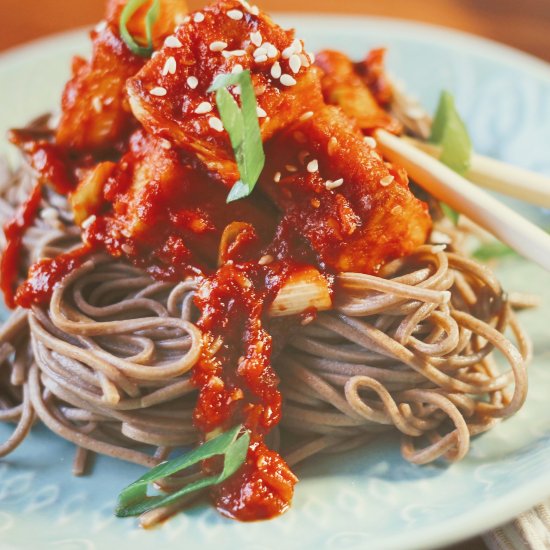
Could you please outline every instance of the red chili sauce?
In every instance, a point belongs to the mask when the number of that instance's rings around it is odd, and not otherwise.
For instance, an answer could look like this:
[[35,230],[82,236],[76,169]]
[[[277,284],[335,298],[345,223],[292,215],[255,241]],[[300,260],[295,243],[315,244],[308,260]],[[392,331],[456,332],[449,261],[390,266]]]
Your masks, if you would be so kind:
[[7,243],[2,257],[0,269],[0,284],[7,307],[14,308],[16,304],[15,294],[20,268],[23,244],[23,237],[26,231],[33,223],[39,209],[42,196],[40,184],[36,184],[31,194],[26,201],[19,209],[14,218],[4,226],[4,231]]
[[81,265],[90,252],[90,247],[84,246],[75,250],[58,256],[52,259],[42,259],[30,267],[27,280],[20,285],[15,294],[15,304],[24,308],[29,308],[33,305],[38,305],[48,303],[55,288],[64,278],[74,270]]
[[195,424],[205,436],[219,428],[223,430],[241,422],[251,431],[251,443],[246,462],[238,474],[214,490],[213,495],[218,510],[225,515],[244,521],[271,518],[284,512],[290,504],[297,479],[280,455],[268,448],[264,442],[264,436],[279,423],[281,416],[282,397],[278,388],[279,380],[271,365],[272,338],[265,328],[264,318],[267,308],[289,276],[299,266],[287,261],[268,266],[260,266],[256,263],[236,264],[229,262],[224,265],[212,276],[204,279],[194,300],[202,314],[198,326],[203,332],[203,349],[201,357],[193,372],[193,381],[201,388],[194,416]]

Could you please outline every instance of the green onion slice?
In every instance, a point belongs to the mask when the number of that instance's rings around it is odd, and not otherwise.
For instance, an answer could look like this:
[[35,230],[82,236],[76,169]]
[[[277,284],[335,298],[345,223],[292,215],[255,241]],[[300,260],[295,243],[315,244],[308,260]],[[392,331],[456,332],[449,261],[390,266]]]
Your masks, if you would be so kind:
[[485,243],[479,246],[473,253],[473,257],[481,261],[485,261],[518,255],[510,247],[499,241],[490,241],[492,242]]
[[[182,497],[186,495],[223,482],[233,475],[245,462],[250,441],[249,431],[240,425],[208,441],[202,445],[175,459],[158,465],[122,491],[119,496],[115,513],[119,517],[125,517],[134,516],[173,503]],[[223,470],[217,475],[204,477],[189,484],[173,494],[151,496],[147,496],[147,489],[150,484],[160,479],[165,478],[215,456],[224,456]]]
[[153,0],[152,4],[146,15],[145,21],[146,45],[140,45],[129,32],[127,26],[129,21],[139,8],[145,4],[148,0],[129,0],[121,13],[119,28],[120,34],[126,44],[133,53],[142,57],[150,57],[154,51],[152,34],[154,23],[158,20],[160,13],[160,0]]
[[472,150],[472,143],[465,124],[456,108],[454,99],[451,93],[443,91],[440,97],[439,103],[433,123],[431,135],[429,141],[440,146],[442,150],[442,152],[439,160],[458,173],[463,174],[469,169],[471,160]]
[[[454,99],[451,93],[443,91],[440,97],[439,103],[433,123],[429,141],[441,147],[441,154],[439,160],[456,172],[460,174],[466,173],[470,167],[472,151],[472,143],[465,124],[456,108]],[[458,221],[460,214],[445,203],[440,203],[444,214],[456,225]]]
[[[253,190],[265,165],[265,156],[257,112],[257,102],[249,70],[245,70],[238,74],[227,74],[218,76],[208,91],[216,93],[216,102],[221,119],[230,139],[239,171],[240,179],[232,188],[227,198],[227,203],[249,196]],[[241,109],[228,90],[228,86],[240,86]]]
[[460,213],[455,210],[444,202],[440,202],[440,206],[445,216],[451,220],[454,225],[457,225],[459,220],[460,214]]

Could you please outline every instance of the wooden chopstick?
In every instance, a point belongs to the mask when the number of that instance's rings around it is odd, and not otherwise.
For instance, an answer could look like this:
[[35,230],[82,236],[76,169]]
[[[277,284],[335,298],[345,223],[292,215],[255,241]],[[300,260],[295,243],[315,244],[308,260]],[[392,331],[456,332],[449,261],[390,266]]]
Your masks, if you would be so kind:
[[375,135],[382,153],[391,161],[399,164],[405,168],[416,183],[438,199],[443,201],[456,210],[464,214],[522,255],[550,271],[550,235],[477,186],[473,184],[431,156],[402,139],[382,130],[378,130]]
[[[484,156],[473,154],[471,158],[471,166],[466,174],[465,178],[487,189],[499,192],[515,198],[541,207],[550,208],[550,177],[546,176]],[[440,147],[411,137],[403,137],[407,142],[435,158],[439,158],[441,151]]]

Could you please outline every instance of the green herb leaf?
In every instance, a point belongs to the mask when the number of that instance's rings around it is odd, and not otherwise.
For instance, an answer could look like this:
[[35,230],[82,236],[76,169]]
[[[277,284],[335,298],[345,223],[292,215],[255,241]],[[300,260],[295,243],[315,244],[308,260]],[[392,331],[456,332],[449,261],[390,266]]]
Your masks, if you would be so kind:
[[500,241],[493,241],[480,245],[473,253],[473,257],[479,260],[484,261],[512,256],[516,256],[517,255],[515,251]]
[[451,220],[454,225],[457,225],[459,220],[460,214],[460,213],[455,210],[444,202],[440,202],[440,206],[445,216]]
[[[253,190],[260,176],[265,164],[265,157],[257,111],[257,102],[249,70],[236,74],[227,74],[218,76],[208,91],[216,93],[216,101],[220,117],[229,136],[241,178],[233,187],[227,198],[228,203],[248,196]],[[242,107],[240,108],[227,88],[236,85],[240,86],[240,95]]]
[[146,15],[145,22],[145,29],[147,42],[145,46],[139,44],[129,32],[127,26],[129,21],[139,8],[145,4],[148,0],[129,0],[121,13],[119,28],[120,34],[124,41],[133,53],[142,57],[150,57],[153,52],[153,36],[152,38],[153,27],[160,14],[160,0],[154,0]]
[[472,143],[465,124],[458,112],[456,108],[453,95],[444,90],[441,94],[439,103],[433,123],[431,135],[429,139],[430,142],[441,146],[442,152],[439,160],[461,175],[466,173],[470,166],[472,150]]
[[[135,516],[159,507],[168,505],[188,494],[221,483],[233,475],[245,461],[250,441],[250,434],[240,425],[216,437],[187,453],[177,458],[159,465],[124,489],[119,496],[115,514],[119,517]],[[225,458],[222,471],[217,475],[205,477],[189,484],[173,494],[152,496],[147,496],[147,489],[150,484],[160,479],[165,478],[199,463],[203,460],[221,455]]]

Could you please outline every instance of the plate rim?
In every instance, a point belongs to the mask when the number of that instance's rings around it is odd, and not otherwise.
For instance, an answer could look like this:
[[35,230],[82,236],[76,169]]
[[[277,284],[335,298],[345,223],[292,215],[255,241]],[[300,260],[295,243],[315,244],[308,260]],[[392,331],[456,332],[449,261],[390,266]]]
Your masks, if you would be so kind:
[[[534,78],[547,81],[550,86],[550,63],[533,55],[494,40],[463,31],[439,25],[395,18],[363,15],[352,16],[335,13],[279,12],[274,11],[274,18],[282,18],[285,24],[295,20],[296,25],[318,27],[329,23],[333,26],[357,28],[361,23],[366,24],[365,33],[374,25],[389,26],[396,31],[402,31],[408,37],[426,40],[432,37],[437,37],[437,44],[446,44],[464,46],[476,56],[486,58],[511,66],[519,66],[521,70],[532,74]],[[547,497],[550,491],[550,471],[545,475],[524,484],[496,502],[491,503],[490,519],[486,516],[480,516],[478,511],[467,511],[446,521],[441,525],[420,528],[417,533],[421,534],[420,540],[410,542],[411,534],[396,535],[389,539],[385,548],[407,548],[411,549],[433,547],[454,543],[487,531],[507,521],[536,504],[539,500]],[[76,41],[80,41],[92,27],[86,26],[42,37],[7,49],[0,53],[0,72],[7,66],[15,64],[31,55],[35,55],[42,50],[46,56],[51,54],[52,49],[62,48],[66,45],[72,47]],[[538,495],[535,503],[534,494]]]

